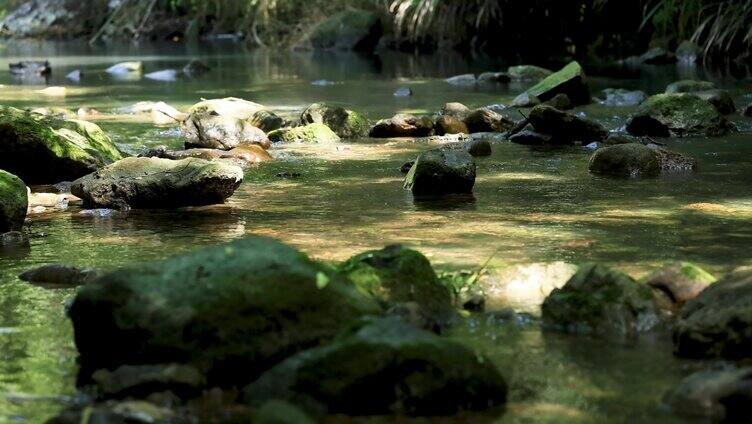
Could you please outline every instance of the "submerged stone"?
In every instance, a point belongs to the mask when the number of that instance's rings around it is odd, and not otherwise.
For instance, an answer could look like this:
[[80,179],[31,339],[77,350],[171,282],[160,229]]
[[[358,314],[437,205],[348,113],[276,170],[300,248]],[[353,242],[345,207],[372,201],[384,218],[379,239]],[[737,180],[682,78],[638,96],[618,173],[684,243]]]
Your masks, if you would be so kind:
[[199,148],[175,151],[167,150],[165,146],[159,146],[156,148],[150,149],[138,156],[141,157],[156,157],[165,159],[178,160],[189,158],[196,158],[211,161],[225,161],[241,167],[242,168],[247,168],[273,159],[267,150],[257,145],[243,145],[226,151],[218,149],[205,149]]
[[693,358],[708,358],[721,357],[731,359],[739,359],[752,358],[752,268],[740,268],[730,273],[708,287],[695,297],[687,302],[682,309],[674,329],[673,339],[675,344],[675,352],[678,356]]
[[654,144],[644,145],[640,143],[624,143],[597,149],[590,159],[588,167],[590,172],[595,174],[625,177],[646,177],[657,176],[663,173],[693,171],[697,166],[696,160]]
[[604,99],[602,103],[606,106],[616,107],[637,106],[643,103],[648,97],[645,92],[638,90],[633,91],[622,89],[606,89],[601,93]]
[[468,86],[475,85],[477,82],[476,76],[473,74],[462,74],[464,75],[459,75],[447,78],[445,81],[451,85],[462,86]]
[[172,208],[188,206],[199,206],[222,203],[231,196],[243,180],[243,170],[237,166],[191,158],[180,160],[173,160],[154,158],[127,158],[114,163],[91,174],[74,181],[70,191],[82,200],[86,208]]
[[588,142],[597,141],[601,141],[607,138],[608,134],[608,130],[599,123],[595,121],[562,111],[547,105],[540,105],[535,107],[531,110],[528,118],[530,123],[536,132],[551,135],[559,140],[571,142],[578,141]]
[[381,415],[434,416],[450,416],[462,411],[484,411],[506,403],[507,385],[499,372],[488,359],[455,342],[415,328],[402,322],[398,317],[368,321],[344,334],[328,345],[304,351],[285,360],[264,374],[244,391],[244,397],[247,402],[258,404],[270,399],[281,399],[308,406],[325,414],[342,414],[352,416]]
[[0,234],[21,229],[25,220],[29,203],[28,198],[28,191],[26,186],[22,180],[14,175],[6,171],[0,170]]
[[573,105],[581,105],[590,103],[591,98],[584,71],[578,62],[571,62],[559,71],[546,77],[544,80],[527,90],[528,95],[536,97],[544,102],[549,100],[559,94],[566,94],[570,99]]
[[13,75],[22,76],[40,77],[50,76],[52,69],[48,61],[21,61],[14,63],[9,63],[9,72]]
[[28,184],[39,184],[54,183],[76,179],[123,157],[121,153],[98,125],[89,122],[76,120],[65,120],[22,111],[11,107],[1,107],[0,112],[0,168],[17,175]]
[[106,69],[106,72],[112,74],[117,74],[140,73],[143,71],[143,66],[142,62],[138,61],[133,61],[129,62],[124,62],[113,65]]
[[683,136],[718,136],[726,134],[733,129],[733,125],[719,113],[717,109],[709,102],[694,94],[681,93],[679,94],[661,94],[653,96],[643,103],[635,114],[631,116],[627,124],[626,128],[629,133],[636,136],[652,136],[656,137]]
[[334,106],[323,103],[315,103],[308,107],[301,115],[301,124],[306,125],[314,123],[325,124],[341,138],[359,138],[367,136],[370,126],[368,120],[359,113],[340,106]]
[[717,89],[714,83],[707,81],[685,80],[680,81],[668,85],[665,92],[669,94],[674,93],[689,93],[705,91]]
[[546,327],[564,332],[590,334],[607,337],[635,337],[642,333],[655,329],[660,323],[660,312],[649,287],[638,283],[628,275],[601,265],[586,264],[581,266],[575,275],[561,288],[553,290],[541,306],[543,322]]
[[740,368],[730,365],[721,365],[697,372],[684,379],[664,396],[663,402],[674,414],[688,419],[706,422],[741,423],[747,421],[752,414],[752,367],[744,367]]
[[370,251],[359,254],[349,259],[339,267],[340,272],[351,280],[359,289],[377,298],[387,307],[400,303],[415,302],[421,309],[423,314],[428,317],[438,326],[446,325],[455,315],[450,290],[438,278],[428,259],[419,252],[399,245],[392,245],[380,250]]
[[195,366],[206,378],[208,386],[228,387],[249,384],[268,368],[292,354],[331,339],[355,319],[367,314],[378,314],[382,310],[373,300],[362,294],[348,281],[329,267],[313,261],[298,251],[274,240],[261,237],[248,237],[243,239],[154,262],[120,269],[104,275],[78,292],[70,308],[76,343],[80,356],[81,376],[85,379],[98,369],[113,369],[123,364],[136,365],[179,363]]
[[398,114],[391,118],[378,121],[371,129],[369,133],[369,137],[380,138],[419,137],[429,136],[433,133],[434,123],[432,119],[428,117],[418,117],[410,115]]
[[420,154],[405,178],[404,188],[412,191],[414,196],[423,196],[471,193],[475,182],[476,172],[476,165],[471,155],[467,152],[454,150],[431,150]]
[[37,285],[56,288],[61,287],[77,287],[88,283],[97,278],[100,274],[98,270],[91,268],[79,268],[74,266],[59,264],[50,264],[28,270],[19,275],[19,279]]
[[322,123],[313,123],[304,126],[289,128],[285,128],[273,131],[268,134],[269,139],[273,142],[296,143],[335,143],[341,140],[339,136],[326,125]]

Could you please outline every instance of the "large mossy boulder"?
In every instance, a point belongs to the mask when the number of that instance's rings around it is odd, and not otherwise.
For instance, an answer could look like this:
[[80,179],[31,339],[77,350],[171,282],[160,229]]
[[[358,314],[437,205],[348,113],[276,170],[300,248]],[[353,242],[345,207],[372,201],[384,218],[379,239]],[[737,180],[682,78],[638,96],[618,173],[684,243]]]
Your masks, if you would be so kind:
[[370,129],[369,136],[375,138],[389,138],[412,137],[425,137],[431,135],[434,130],[434,121],[429,117],[418,117],[411,115],[399,114],[387,119],[383,119],[378,122]]
[[608,130],[598,122],[569,113],[560,110],[548,105],[538,105],[531,110],[528,118],[530,123],[536,132],[549,135],[558,140],[562,143],[567,142],[581,141],[585,144],[605,140],[609,134]]
[[182,132],[186,149],[201,148],[227,150],[246,145],[258,145],[266,148],[270,147],[270,142],[265,132],[251,124],[251,119],[239,119],[231,116],[206,113],[192,113],[182,124]]
[[298,45],[299,48],[309,48],[327,50],[345,50],[365,52],[373,52],[383,33],[380,17],[374,12],[352,9],[348,9],[330,16],[315,27],[309,36]]
[[123,159],[73,182],[71,192],[82,200],[86,207],[99,208],[137,208],[171,208],[187,206],[199,206],[222,203],[231,196],[243,180],[243,172],[240,167],[219,162],[210,162],[202,159],[190,158],[179,160],[140,157]]
[[527,90],[528,95],[535,97],[543,102],[550,100],[559,94],[563,94],[567,95],[574,106],[588,104],[591,100],[591,95],[584,71],[578,62],[572,62],[557,72],[553,73],[537,84]]
[[631,338],[654,329],[661,323],[661,315],[650,287],[638,283],[629,276],[621,272],[601,265],[587,264],[581,266],[575,275],[561,288],[553,290],[543,303],[541,308],[544,325],[548,328],[565,332],[587,334],[604,337]]
[[359,289],[381,301],[386,308],[402,303],[414,303],[419,305],[423,315],[440,326],[447,324],[455,316],[450,290],[438,278],[428,259],[420,252],[398,245],[393,245],[380,250],[368,251],[352,257],[339,267],[340,271],[350,279]]
[[273,142],[292,143],[335,143],[341,141],[340,137],[325,124],[321,123],[313,123],[307,125],[290,128],[284,128],[273,131],[268,134],[269,139]]
[[11,107],[0,107],[0,168],[16,175],[29,184],[44,184],[70,181],[90,173],[123,157],[121,153],[98,125],[85,121],[60,119],[22,111]]
[[635,114],[631,116],[627,124],[626,128],[629,133],[636,136],[668,137],[673,136],[717,136],[727,134],[733,127],[731,123],[719,113],[717,109],[709,102],[694,94],[682,93],[678,94],[661,94],[653,96],[643,103]]
[[151,263],[131,266],[106,274],[79,290],[69,310],[75,334],[75,340],[80,356],[81,376],[84,380],[98,369],[114,369],[123,364],[137,365],[176,363],[193,365],[204,375],[209,386],[240,386],[250,383],[265,370],[292,354],[331,339],[358,317],[382,312],[377,303],[361,293],[347,280],[329,267],[313,261],[298,251],[274,240],[262,237],[250,237]]
[[507,395],[507,384],[490,360],[453,341],[415,328],[402,322],[398,317],[377,320],[368,320],[360,327],[343,334],[330,344],[302,352],[287,359],[264,374],[244,391],[244,397],[247,402],[258,404],[270,399],[283,399],[328,414],[340,414],[352,416],[396,415],[419,416],[450,416],[462,411],[483,411],[505,404]]
[[678,356],[693,358],[712,358],[745,359],[752,358],[752,268],[747,267],[735,270],[707,288],[694,298],[686,303],[681,310],[674,331],[675,352]]
[[28,203],[28,195],[27,188],[23,181],[14,175],[0,169],[0,234],[12,231],[19,231],[23,225],[27,213]]
[[428,151],[421,154],[414,163],[407,175],[404,184],[404,188],[412,191],[414,196],[431,196],[449,194],[463,194],[472,193],[476,176],[476,164],[469,152],[458,150],[444,150],[438,149]]
[[370,125],[367,119],[359,113],[340,106],[329,105],[324,103],[315,103],[305,109],[301,116],[301,124],[305,125],[317,123],[326,125],[340,137],[347,139],[364,137],[368,135]]
[[588,170],[594,174],[621,177],[653,177],[665,173],[687,172],[695,170],[698,162],[694,159],[676,152],[671,151],[655,144],[644,145],[640,143],[625,143],[604,147],[596,150],[589,160]]

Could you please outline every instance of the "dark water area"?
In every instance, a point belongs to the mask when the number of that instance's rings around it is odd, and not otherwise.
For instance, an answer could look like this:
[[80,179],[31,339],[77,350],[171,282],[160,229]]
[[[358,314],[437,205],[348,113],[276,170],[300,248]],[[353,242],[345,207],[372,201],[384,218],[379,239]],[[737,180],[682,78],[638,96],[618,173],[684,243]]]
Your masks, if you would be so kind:
[[[247,171],[245,182],[225,205],[169,211],[138,211],[103,218],[83,217],[77,204],[64,211],[29,216],[31,244],[29,249],[0,255],[0,422],[42,422],[75,399],[75,347],[64,307],[75,291],[42,289],[17,280],[19,272],[45,263],[63,263],[107,269],[160,258],[253,234],[276,237],[319,259],[337,261],[361,251],[402,242],[424,252],[439,269],[475,268],[492,256],[492,268],[531,262],[602,262],[638,277],[670,261],[692,261],[717,274],[752,263],[752,121],[738,114],[730,117],[741,131],[728,137],[670,139],[667,147],[699,159],[699,172],[651,179],[624,180],[591,176],[587,171],[588,152],[584,148],[536,149],[504,142],[495,143],[493,156],[479,159],[474,198],[452,205],[417,202],[402,187],[401,165],[434,144],[417,140],[360,140],[332,145],[289,145],[271,149],[275,161]],[[264,104],[283,116],[294,118],[309,104],[322,101],[346,104],[374,120],[398,113],[433,114],[446,102],[458,101],[474,107],[508,102],[527,87],[521,84],[454,87],[443,79],[461,73],[503,70],[511,61],[450,55],[415,56],[395,53],[371,57],[351,55],[250,51],[232,43],[194,47],[151,44],[95,47],[79,44],[25,42],[0,46],[0,70],[18,59],[50,59],[54,72],[48,81],[20,80],[0,71],[0,104],[21,107],[59,106],[71,109],[91,107],[103,112],[95,120],[125,152],[136,153],[146,147],[164,144],[176,148],[182,146],[178,129],[153,126],[148,117],[124,114],[121,110],[139,101],[164,101],[182,110],[203,98],[238,97]],[[537,325],[503,325],[475,317],[452,332],[451,336],[489,355],[513,386],[511,403],[499,422],[672,422],[659,405],[662,393],[699,365],[673,358],[668,337],[625,344],[541,333]],[[651,94],[663,91],[668,83],[686,78],[709,79],[731,92],[739,108],[752,102],[752,84],[745,71],[668,66],[616,72],[600,67],[589,73],[594,94],[607,87],[637,88]],[[192,58],[201,58],[213,69],[208,75],[165,82],[139,78],[120,80],[103,73],[108,66],[126,60],[143,60],[146,73],[167,68],[179,69]],[[575,110],[619,130],[632,109],[592,105]],[[66,97],[44,96],[37,91],[49,86],[66,86]],[[392,96],[398,87],[411,87],[415,94],[408,99]],[[84,78],[75,84],[64,77],[74,69],[82,69]],[[281,172],[300,173],[300,178],[278,178]],[[331,85],[312,85],[317,80],[332,81]]]

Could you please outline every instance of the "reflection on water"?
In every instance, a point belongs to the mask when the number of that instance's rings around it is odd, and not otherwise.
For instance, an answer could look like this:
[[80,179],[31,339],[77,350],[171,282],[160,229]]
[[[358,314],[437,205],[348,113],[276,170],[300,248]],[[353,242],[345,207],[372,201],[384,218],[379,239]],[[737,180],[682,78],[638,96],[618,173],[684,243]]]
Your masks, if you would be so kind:
[[[670,260],[692,260],[718,273],[752,261],[752,198],[749,135],[741,134],[719,139],[669,140],[669,147],[700,160],[697,174],[628,181],[590,176],[587,172],[588,153],[581,148],[537,149],[495,142],[493,156],[478,159],[478,177],[473,197],[444,200],[415,200],[402,187],[401,166],[434,143],[407,140],[359,141],[331,146],[288,146],[274,149],[275,161],[247,172],[246,181],[226,205],[164,212],[137,211],[105,217],[80,216],[80,208],[32,217],[29,250],[0,255],[0,402],[0,421],[23,419],[37,423],[60,408],[60,397],[74,395],[75,350],[64,307],[73,290],[47,290],[22,283],[15,276],[29,267],[52,262],[107,268],[158,258],[252,234],[274,236],[324,260],[342,260],[355,252],[403,242],[424,251],[439,268],[475,267],[493,255],[491,266],[548,261],[598,261],[616,266],[638,276]],[[265,104],[291,118],[313,101],[346,102],[375,120],[399,112],[431,113],[450,100],[477,106],[508,101],[525,86],[453,88],[440,79],[455,74],[502,68],[503,61],[466,61],[455,56],[392,55],[369,57],[247,52],[236,46],[124,46],[107,49],[86,46],[33,43],[3,46],[0,70],[23,55],[50,59],[54,70],[48,84],[68,86],[67,97],[43,98],[34,92],[43,87],[0,74],[0,102],[15,106],[62,106],[74,110],[84,105],[107,113],[143,100],[162,100],[182,109],[203,97],[238,96]],[[457,329],[453,336],[489,354],[510,379],[513,387],[512,403],[501,422],[601,422],[607,419],[628,422],[666,421],[656,406],[663,390],[689,371],[671,357],[670,346],[660,341],[623,346],[540,333],[534,326],[519,329],[480,322]],[[136,153],[144,147],[165,144],[176,149],[182,144],[175,129],[156,128],[141,117],[104,114],[95,119],[125,151]],[[168,83],[145,80],[122,81],[109,78],[102,71],[115,61],[143,59],[147,72],[179,67],[193,57],[203,58],[214,70],[206,76]],[[688,71],[669,67],[644,70],[639,78],[620,80],[592,77],[595,92],[610,85],[656,92]],[[596,105],[581,109],[615,129],[622,126],[629,109],[606,109]],[[717,83],[732,90],[739,103],[749,101],[743,85],[721,77]],[[85,75],[77,85],[65,80],[65,74],[78,67]],[[396,99],[392,93],[401,86],[413,87],[414,96]],[[751,130],[749,119],[733,118],[741,130]],[[329,86],[310,85],[319,78],[339,82]],[[300,173],[298,178],[277,177]],[[701,78],[706,71],[693,69]]]

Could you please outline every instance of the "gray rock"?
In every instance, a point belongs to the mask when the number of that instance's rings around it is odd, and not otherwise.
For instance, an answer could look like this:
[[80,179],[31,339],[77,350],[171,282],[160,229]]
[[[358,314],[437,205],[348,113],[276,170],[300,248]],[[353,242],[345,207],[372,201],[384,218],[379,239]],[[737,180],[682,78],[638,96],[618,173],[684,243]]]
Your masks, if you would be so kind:
[[49,61],[22,61],[15,63],[9,63],[9,70],[12,75],[26,77],[24,76],[33,77],[45,77],[51,75],[51,67]]
[[719,113],[717,109],[709,102],[694,94],[682,93],[678,94],[660,94],[648,98],[630,118],[627,123],[626,128],[629,133],[636,136],[668,137],[673,136],[715,136],[724,135],[734,129],[733,125]]
[[752,367],[739,368],[729,365],[713,366],[706,370],[697,372],[686,378],[664,396],[663,402],[673,413],[686,419],[697,420],[704,422],[742,423],[747,421],[752,414],[752,371]]
[[631,91],[623,89],[606,89],[601,93],[604,99],[602,103],[606,106],[616,107],[637,106],[643,103],[648,98],[645,92],[639,90]]
[[410,97],[413,95],[413,91],[411,88],[407,87],[402,87],[395,90],[394,95],[396,97]]
[[166,69],[162,70],[153,72],[145,74],[144,77],[148,79],[156,81],[169,82],[173,82],[177,80],[179,73],[176,69]]
[[80,268],[68,265],[56,264],[49,264],[26,271],[19,275],[19,279],[37,285],[54,288],[64,288],[75,287],[87,284],[97,278],[100,274],[98,270],[91,268]]
[[711,90],[707,91],[702,91],[694,93],[701,98],[711,103],[718,111],[721,115],[729,115],[736,112],[736,106],[730,93],[726,90]]
[[84,206],[90,208],[173,208],[187,206],[198,206],[222,203],[231,196],[243,180],[243,170],[237,166],[191,158],[176,161],[156,158],[125,158],[73,182],[71,189],[72,193],[82,199]]
[[588,167],[590,172],[594,174],[622,177],[654,177],[663,173],[690,172],[696,169],[698,163],[694,159],[666,149],[654,144],[644,145],[640,143],[626,143],[600,148],[591,156]]
[[464,75],[459,75],[448,78],[444,81],[452,85],[459,86],[470,86],[474,85],[478,82],[474,74],[462,74]]
[[500,114],[485,108],[480,108],[471,112],[465,117],[464,122],[470,133],[504,132],[510,130],[514,125],[514,123]]
[[326,125],[341,138],[359,138],[367,136],[369,129],[369,123],[367,119],[359,113],[341,106],[331,105],[324,103],[315,103],[306,108],[301,115],[301,124],[306,125],[316,123]]
[[182,123],[181,132],[184,139],[186,148],[204,148],[228,150],[241,146],[254,144],[267,148],[271,147],[271,143],[266,133],[252,124],[250,120],[239,119],[232,116],[218,115],[194,112]]

